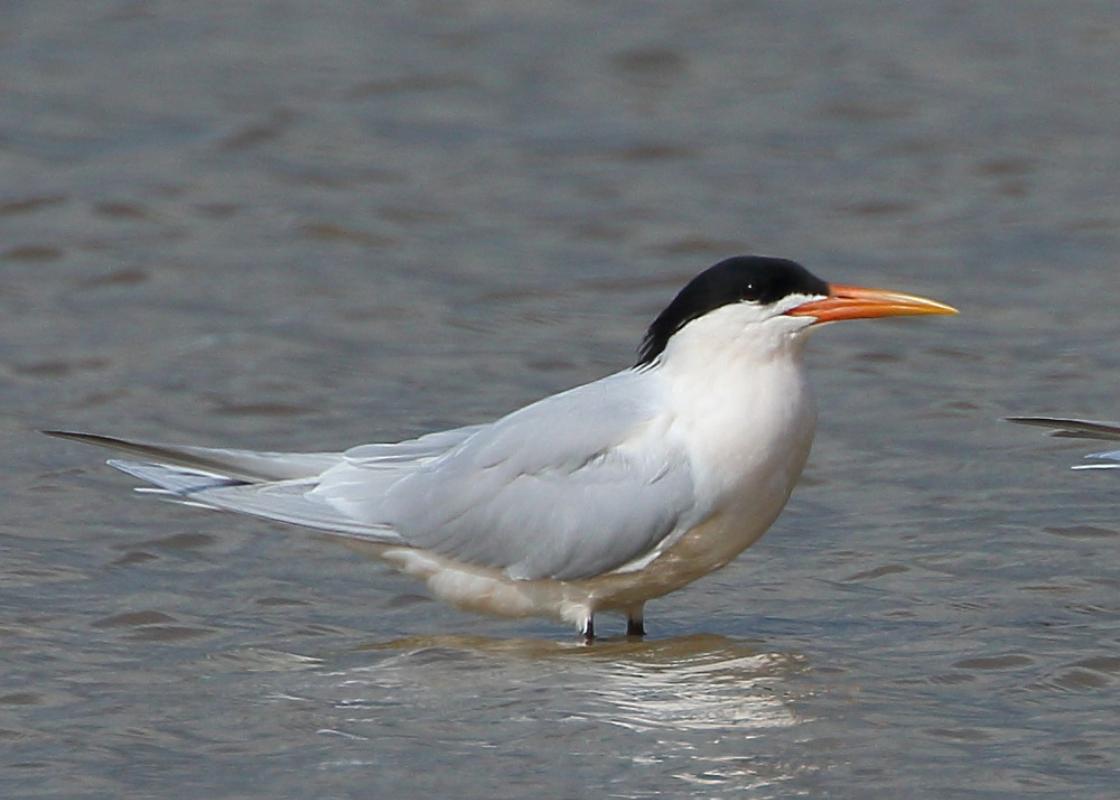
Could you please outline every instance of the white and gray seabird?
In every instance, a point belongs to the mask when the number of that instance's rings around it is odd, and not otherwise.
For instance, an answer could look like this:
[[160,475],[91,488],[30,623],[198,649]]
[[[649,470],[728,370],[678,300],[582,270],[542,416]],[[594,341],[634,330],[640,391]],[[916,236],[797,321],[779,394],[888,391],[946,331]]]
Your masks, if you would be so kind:
[[807,461],[817,416],[802,361],[808,332],[822,323],[861,318],[956,313],[947,305],[904,293],[826,283],[792,260],[745,255],[724,260],[692,279],[647,330],[635,366],[533,403],[493,422],[438,432],[401,442],[362,444],[341,452],[291,453],[157,444],[60,431],[47,433],[123,451],[131,458],[107,463],[188,503],[295,524],[362,541],[393,568],[424,580],[436,597],[470,610],[512,616],[546,616],[572,623],[590,640],[596,612],[625,613],[629,635],[642,635],[644,602],[673,591],[727,564],[768,530],[784,506]]
[[[1051,429],[1051,435],[1056,437],[1108,441],[1120,441],[1120,423],[1070,418],[1048,417],[1008,417],[1008,421]],[[1094,463],[1079,464],[1071,468],[1077,470],[1097,470],[1120,469],[1120,450],[1087,454],[1085,458],[1094,460]]]

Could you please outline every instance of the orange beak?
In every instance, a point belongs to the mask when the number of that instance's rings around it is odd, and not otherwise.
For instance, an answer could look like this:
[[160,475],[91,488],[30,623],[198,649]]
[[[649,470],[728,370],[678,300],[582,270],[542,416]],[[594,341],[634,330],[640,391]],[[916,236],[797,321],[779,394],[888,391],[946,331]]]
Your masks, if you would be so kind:
[[845,285],[830,284],[829,296],[822,300],[807,302],[785,313],[791,316],[811,316],[816,318],[816,324],[844,320],[896,316],[921,315],[951,315],[959,313],[955,308],[939,302],[918,296],[886,290]]

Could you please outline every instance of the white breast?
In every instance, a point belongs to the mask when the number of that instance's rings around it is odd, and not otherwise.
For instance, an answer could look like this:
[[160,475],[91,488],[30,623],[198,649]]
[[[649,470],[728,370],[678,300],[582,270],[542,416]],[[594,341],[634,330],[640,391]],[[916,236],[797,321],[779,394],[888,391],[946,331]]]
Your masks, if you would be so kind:
[[692,528],[665,542],[659,551],[625,567],[620,572],[651,572],[647,577],[659,585],[659,594],[672,590],[726,564],[761,536],[779,515],[800,475],[809,453],[815,428],[816,410],[799,359],[779,359],[738,372],[723,371],[702,384],[678,381],[677,416],[672,432],[686,441],[696,488],[698,511]]

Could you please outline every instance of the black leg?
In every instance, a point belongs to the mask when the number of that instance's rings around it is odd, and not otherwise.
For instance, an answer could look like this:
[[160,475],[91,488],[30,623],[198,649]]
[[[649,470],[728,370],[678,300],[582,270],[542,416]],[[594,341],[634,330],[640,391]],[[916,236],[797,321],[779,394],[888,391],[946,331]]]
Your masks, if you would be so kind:
[[590,643],[595,639],[593,615],[589,615],[583,627],[582,632],[585,642]]
[[638,604],[627,609],[627,637],[645,637],[644,618],[644,604]]

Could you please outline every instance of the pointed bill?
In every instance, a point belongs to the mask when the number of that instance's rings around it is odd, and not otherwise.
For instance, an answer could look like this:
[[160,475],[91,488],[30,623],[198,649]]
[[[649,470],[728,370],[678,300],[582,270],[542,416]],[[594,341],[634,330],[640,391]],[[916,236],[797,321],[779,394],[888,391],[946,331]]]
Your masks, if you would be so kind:
[[952,315],[958,313],[957,309],[937,301],[914,295],[882,289],[836,284],[829,284],[829,296],[821,300],[807,302],[787,312],[791,316],[815,316],[817,324],[844,320],[896,316],[923,315]]

